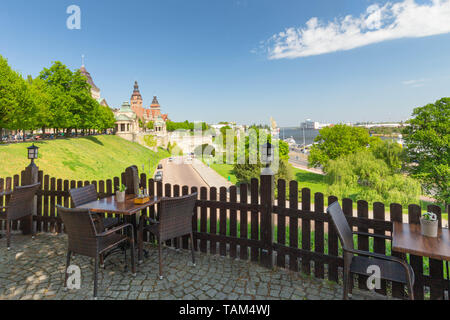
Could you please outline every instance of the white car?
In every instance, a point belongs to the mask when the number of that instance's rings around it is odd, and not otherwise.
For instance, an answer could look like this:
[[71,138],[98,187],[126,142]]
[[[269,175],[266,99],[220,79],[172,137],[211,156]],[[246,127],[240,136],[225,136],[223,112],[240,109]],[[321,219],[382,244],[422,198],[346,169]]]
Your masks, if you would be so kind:
[[154,180],[157,182],[159,182],[163,180],[163,175],[162,171],[158,171],[155,175]]

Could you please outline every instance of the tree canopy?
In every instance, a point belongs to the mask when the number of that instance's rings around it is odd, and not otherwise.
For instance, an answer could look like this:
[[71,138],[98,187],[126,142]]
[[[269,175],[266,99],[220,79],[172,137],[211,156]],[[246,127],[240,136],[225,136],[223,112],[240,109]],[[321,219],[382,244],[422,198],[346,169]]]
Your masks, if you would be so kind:
[[423,107],[416,108],[413,113],[413,118],[407,122],[411,125],[404,129],[406,150],[406,157],[408,164],[408,170],[412,176],[420,180],[423,186],[427,191],[444,204],[450,203],[450,98],[444,98],[437,101],[433,104],[429,104]]
[[421,193],[421,188],[419,183],[415,180],[400,173],[396,173],[395,169],[391,168],[383,159],[378,159],[373,153],[368,150],[364,150],[344,156],[340,157],[336,160],[330,160],[327,166],[327,171],[326,180],[329,185],[329,193],[342,198],[347,197],[358,199],[363,199],[369,202],[398,203],[405,205],[412,203],[417,202]]
[[315,143],[311,149],[309,160],[309,165],[312,167],[319,167],[321,166],[326,167],[330,160],[336,160],[338,157],[348,155],[364,149],[368,146],[371,139],[369,133],[364,128],[347,126],[348,125],[339,124],[333,127],[327,127],[323,128],[315,139]]
[[30,76],[25,80],[16,72],[12,70],[5,59],[0,55],[0,127],[12,130],[34,130],[40,128],[70,129],[92,129],[103,130],[114,127],[115,120],[112,111],[107,107],[101,106],[96,100],[91,97],[90,88],[86,78],[78,70],[73,72],[60,62],[54,62],[50,68],[44,68],[38,77],[34,79]]

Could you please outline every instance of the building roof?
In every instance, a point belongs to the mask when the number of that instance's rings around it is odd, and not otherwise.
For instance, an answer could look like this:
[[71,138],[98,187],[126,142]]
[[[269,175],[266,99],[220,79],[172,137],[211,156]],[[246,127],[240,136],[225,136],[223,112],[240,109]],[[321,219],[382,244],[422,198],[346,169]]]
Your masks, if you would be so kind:
[[95,84],[90,74],[86,69],[84,65],[83,64],[79,71],[83,75],[87,78],[87,81],[92,88],[93,89],[96,91],[100,91],[100,90]]
[[135,81],[133,95],[132,93],[131,100],[135,100],[136,99],[142,100],[142,97],[139,90],[139,86],[137,81]]
[[100,105],[107,107],[109,107],[109,106],[105,98],[101,98],[97,100]]
[[116,115],[115,116],[115,120],[118,121],[133,121],[134,119],[124,114],[118,114]]
[[159,108],[160,106],[159,102],[158,101],[157,96],[154,96],[151,106],[151,108]]

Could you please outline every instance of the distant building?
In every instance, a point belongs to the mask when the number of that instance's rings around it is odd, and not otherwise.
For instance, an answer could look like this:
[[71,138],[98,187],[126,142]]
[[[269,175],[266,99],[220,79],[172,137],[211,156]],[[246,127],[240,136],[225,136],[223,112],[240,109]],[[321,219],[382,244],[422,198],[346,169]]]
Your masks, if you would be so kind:
[[301,128],[307,129],[311,129],[318,130],[322,129],[322,128],[331,126],[331,124],[323,124],[319,122],[315,121],[310,120],[312,119],[307,119],[305,122],[301,123]]
[[156,96],[154,96],[152,103],[149,108],[145,108],[144,105],[142,96],[140,92],[138,82],[135,80],[134,89],[129,102],[124,102],[121,107],[121,108],[113,110],[116,121],[116,134],[128,140],[133,141],[137,141],[137,136],[142,135],[149,131],[147,127],[148,122],[153,122],[154,128],[151,132],[158,137],[165,138],[167,135],[166,123],[169,119],[167,114],[162,114],[160,105]]
[[129,102],[125,101],[119,109],[114,111],[115,118],[116,122],[115,125],[115,129],[116,135],[130,141],[136,141],[136,137],[139,131],[139,124],[138,119],[136,113],[132,109]]
[[91,97],[96,100],[100,105],[104,106],[109,107],[108,103],[107,103],[105,98],[101,98],[101,91],[95,84],[90,74],[87,70],[83,64],[79,70],[82,75],[87,79],[87,83],[90,85],[91,89],[90,88],[91,93]]

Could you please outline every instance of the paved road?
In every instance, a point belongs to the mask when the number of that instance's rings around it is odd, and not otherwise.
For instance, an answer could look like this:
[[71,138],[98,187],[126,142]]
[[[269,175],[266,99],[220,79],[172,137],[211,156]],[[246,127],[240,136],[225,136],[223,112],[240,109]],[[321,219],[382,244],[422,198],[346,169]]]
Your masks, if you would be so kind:
[[191,164],[185,163],[176,158],[173,162],[169,162],[168,159],[165,159],[161,162],[163,166],[163,182],[164,184],[168,183],[172,185],[176,185],[193,187],[194,186],[198,188],[203,187],[208,187],[208,186],[198,173],[194,170]]

